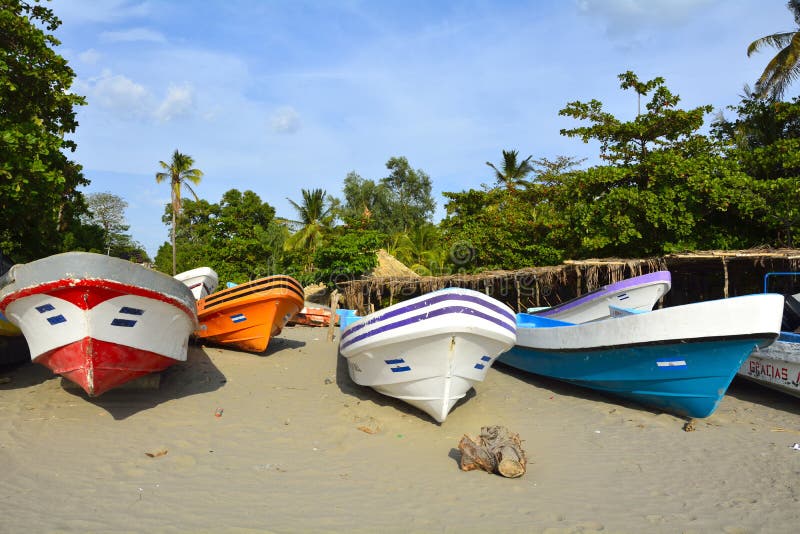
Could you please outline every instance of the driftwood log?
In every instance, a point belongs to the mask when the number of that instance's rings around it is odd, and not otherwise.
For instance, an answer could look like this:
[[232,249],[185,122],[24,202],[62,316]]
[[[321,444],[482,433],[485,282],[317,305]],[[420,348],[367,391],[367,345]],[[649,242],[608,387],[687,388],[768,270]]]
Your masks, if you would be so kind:
[[490,473],[496,473],[508,478],[515,478],[524,475],[526,471],[527,459],[518,434],[511,432],[505,427],[496,425],[481,428],[481,433],[477,438],[466,434],[461,438],[458,447],[461,453],[460,468],[465,471],[481,469]]

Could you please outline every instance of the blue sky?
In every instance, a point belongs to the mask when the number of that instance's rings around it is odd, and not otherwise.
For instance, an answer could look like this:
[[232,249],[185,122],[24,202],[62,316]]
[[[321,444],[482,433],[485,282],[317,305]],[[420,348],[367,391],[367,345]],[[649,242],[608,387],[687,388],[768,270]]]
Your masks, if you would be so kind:
[[[77,151],[72,155],[92,182],[85,192],[111,191],[129,202],[126,217],[132,235],[153,257],[170,232],[160,219],[169,197],[169,186],[154,182],[159,160],[168,160],[175,149],[192,156],[205,175],[196,193],[214,203],[229,189],[253,190],[283,217],[295,218],[287,197],[300,202],[302,189],[322,188],[340,198],[344,178],[350,170],[375,181],[387,176],[387,159],[401,155],[431,176],[437,207],[436,222],[444,216],[442,191],[461,191],[493,182],[486,160],[500,164],[503,149],[553,159],[560,155],[596,159],[598,147],[559,135],[559,129],[578,124],[557,114],[569,101],[599,99],[607,110],[623,120],[636,116],[636,95],[619,90],[618,74],[632,69],[643,81],[661,75],[685,108],[711,104],[719,111],[738,102],[745,83],[752,85],[773,53],[772,49],[747,59],[746,46],[757,37],[796,28],[784,0],[426,0],[143,0],[53,0],[49,5],[64,22],[55,35],[62,43],[58,50],[76,72],[74,91],[87,97],[88,104],[78,110]],[[787,99],[798,93],[791,87]]]

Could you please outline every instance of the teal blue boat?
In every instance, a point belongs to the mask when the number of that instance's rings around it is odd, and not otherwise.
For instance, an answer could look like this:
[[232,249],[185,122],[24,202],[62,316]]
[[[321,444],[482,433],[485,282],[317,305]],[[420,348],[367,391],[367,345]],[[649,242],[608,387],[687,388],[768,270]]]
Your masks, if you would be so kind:
[[641,312],[612,306],[610,318],[578,324],[522,313],[517,315],[517,341],[514,347],[499,357],[498,361],[519,369],[622,397],[659,410],[693,418],[707,417],[715,411],[737,371],[754,348],[767,346],[775,341],[780,331],[784,296],[776,294],[757,294]]

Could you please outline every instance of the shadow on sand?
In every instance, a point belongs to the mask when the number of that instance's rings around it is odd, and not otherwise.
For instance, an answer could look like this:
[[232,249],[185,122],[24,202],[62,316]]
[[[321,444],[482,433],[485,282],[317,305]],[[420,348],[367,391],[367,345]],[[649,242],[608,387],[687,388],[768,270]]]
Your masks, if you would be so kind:
[[125,386],[111,390],[98,397],[90,397],[80,388],[62,379],[62,387],[70,394],[83,399],[107,411],[115,420],[121,420],[169,401],[217,390],[224,386],[226,378],[213,363],[203,348],[190,345],[186,362],[179,363],[168,368],[160,373],[160,383],[155,387],[136,387],[136,383],[129,387]]
[[[596,403],[612,404],[657,415],[665,412],[651,408],[627,399],[611,394],[531,373],[506,365],[500,362],[494,362],[493,369],[537,388],[547,390],[556,395],[578,399]],[[684,421],[692,419],[674,414],[669,414]]]

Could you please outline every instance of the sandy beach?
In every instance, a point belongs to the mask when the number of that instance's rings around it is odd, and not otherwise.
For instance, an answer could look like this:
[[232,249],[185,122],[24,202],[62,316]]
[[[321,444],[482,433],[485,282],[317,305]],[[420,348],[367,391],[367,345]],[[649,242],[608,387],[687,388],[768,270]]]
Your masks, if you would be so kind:
[[[159,389],[113,390],[93,400],[77,389],[67,388],[43,366],[28,364],[0,372],[0,496],[3,532],[651,532],[795,532],[800,524],[800,451],[791,447],[800,440],[800,400],[736,379],[717,412],[685,432],[686,420],[497,365],[441,426],[408,405],[351,383],[336,343],[326,340],[327,328],[287,327],[264,354],[251,354],[207,346],[191,345],[188,361],[163,372]],[[520,479],[507,479],[479,471],[463,472],[458,468],[460,438],[496,423],[520,434],[529,457],[528,473]]]

